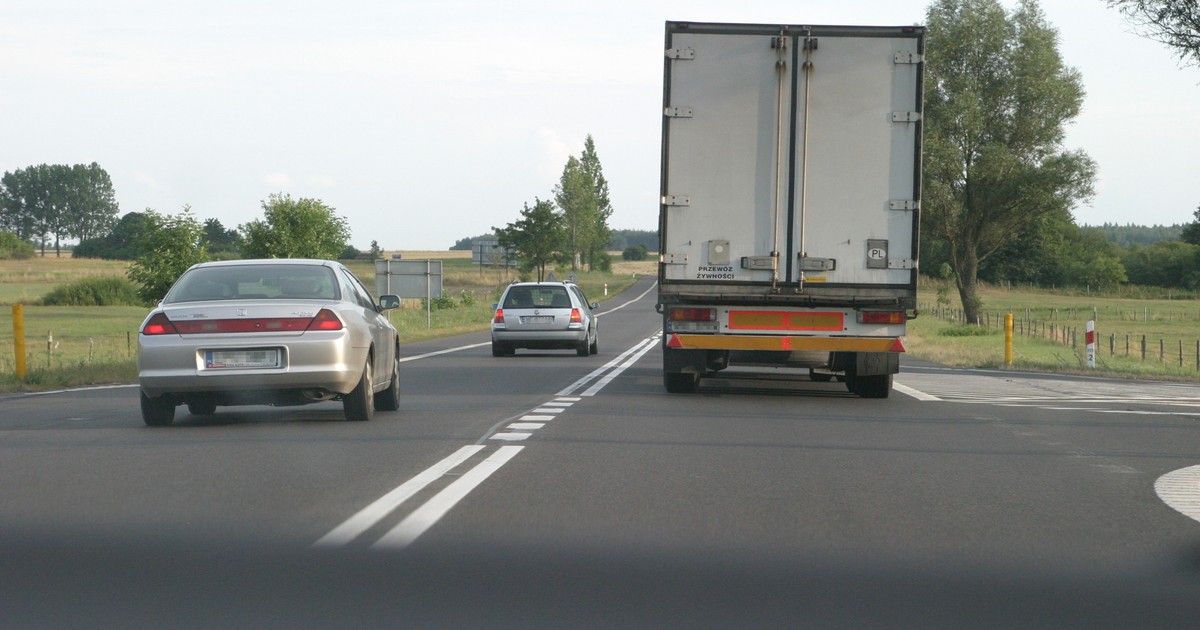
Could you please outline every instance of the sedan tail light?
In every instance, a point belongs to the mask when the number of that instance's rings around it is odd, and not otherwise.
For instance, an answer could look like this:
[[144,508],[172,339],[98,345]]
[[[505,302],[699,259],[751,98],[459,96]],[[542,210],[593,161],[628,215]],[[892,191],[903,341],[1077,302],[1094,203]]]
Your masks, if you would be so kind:
[[165,314],[160,312],[154,315],[146,324],[142,330],[142,334],[149,335],[176,334],[180,334],[173,323],[167,318]]
[[343,323],[334,312],[328,309],[321,309],[313,319],[306,330],[311,330],[334,331],[343,329]]

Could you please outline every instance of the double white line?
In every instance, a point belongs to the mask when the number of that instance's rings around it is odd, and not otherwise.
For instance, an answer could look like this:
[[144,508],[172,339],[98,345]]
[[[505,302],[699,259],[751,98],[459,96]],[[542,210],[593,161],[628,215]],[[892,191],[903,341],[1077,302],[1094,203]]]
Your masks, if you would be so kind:
[[[397,550],[404,549],[434,525],[473,490],[521,451],[525,446],[505,445],[500,448],[441,490],[371,545],[373,549]],[[387,493],[349,518],[316,541],[314,548],[338,548],[348,545],[383,520],[404,503],[485,449],[485,445],[477,444],[464,447]],[[567,396],[594,381],[580,396],[593,396],[655,346],[661,337],[661,332],[639,342],[608,363],[559,392],[556,397]]]

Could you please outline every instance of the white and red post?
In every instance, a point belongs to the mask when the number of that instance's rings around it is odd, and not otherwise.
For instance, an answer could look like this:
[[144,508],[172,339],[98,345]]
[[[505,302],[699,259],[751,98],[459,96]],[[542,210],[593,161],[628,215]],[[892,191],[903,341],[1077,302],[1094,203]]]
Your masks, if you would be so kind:
[[1089,320],[1086,325],[1086,352],[1087,368],[1095,369],[1095,343],[1096,339],[1095,330],[1095,320]]

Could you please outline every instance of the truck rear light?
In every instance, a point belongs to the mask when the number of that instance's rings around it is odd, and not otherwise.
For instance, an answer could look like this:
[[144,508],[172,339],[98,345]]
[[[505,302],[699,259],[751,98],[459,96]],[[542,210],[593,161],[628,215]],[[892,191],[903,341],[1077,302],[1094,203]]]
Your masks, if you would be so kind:
[[146,324],[142,330],[142,334],[149,335],[176,334],[180,334],[173,323],[167,318],[165,314],[160,312],[154,315]]
[[708,308],[671,308],[668,312],[668,321],[716,321],[716,309]]
[[858,311],[857,317],[858,323],[867,324],[905,324],[907,320],[906,312],[902,311]]

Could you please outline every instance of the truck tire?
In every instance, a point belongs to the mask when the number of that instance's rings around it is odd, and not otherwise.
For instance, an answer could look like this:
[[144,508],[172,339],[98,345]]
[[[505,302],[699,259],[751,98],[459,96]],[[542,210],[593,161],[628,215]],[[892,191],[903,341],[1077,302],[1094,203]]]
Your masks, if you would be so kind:
[[698,383],[698,376],[693,373],[680,373],[664,372],[664,385],[666,390],[670,393],[692,393],[696,391]]
[[874,398],[879,399],[888,398],[892,387],[893,378],[893,374],[882,374],[884,375],[856,376],[854,380],[857,382],[854,393],[864,398]]

